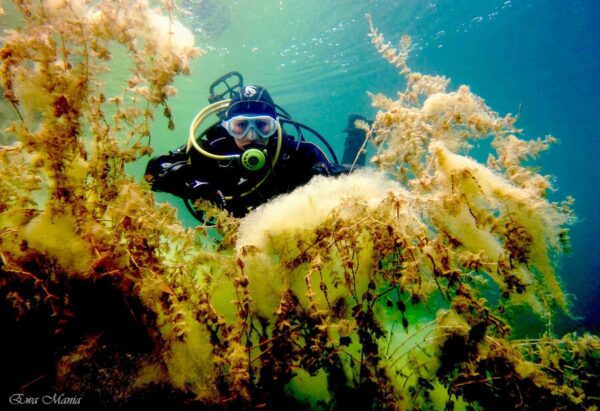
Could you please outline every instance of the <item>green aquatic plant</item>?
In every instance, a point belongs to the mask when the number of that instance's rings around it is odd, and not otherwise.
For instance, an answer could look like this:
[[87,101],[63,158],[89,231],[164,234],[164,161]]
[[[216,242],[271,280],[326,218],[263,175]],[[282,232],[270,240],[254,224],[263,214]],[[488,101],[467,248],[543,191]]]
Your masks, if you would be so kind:
[[[378,169],[335,178],[317,178],[292,193],[278,197],[240,220],[200,203],[217,225],[184,230],[171,206],[156,203],[146,184],[126,175],[124,165],[150,153],[150,131],[156,110],[161,110],[173,127],[168,100],[175,74],[188,74],[188,61],[198,53],[189,32],[177,22],[174,3],[163,0],[161,12],[148,3],[119,0],[14,2],[21,17],[15,30],[7,32],[2,42],[0,75],[6,100],[16,113],[0,153],[0,272],[1,312],[7,342],[2,354],[7,392],[44,393],[59,391],[80,395],[82,405],[101,408],[156,406],[197,409],[494,409],[500,399],[517,408],[592,408],[598,398],[598,337],[588,335],[511,341],[511,325],[503,307],[521,304],[546,317],[569,306],[553,268],[571,221],[570,200],[555,205],[546,198],[550,180],[522,164],[540,153],[553,139],[523,141],[512,116],[499,117],[465,86],[448,92],[449,80],[415,73],[407,65],[411,39],[404,37],[399,50],[388,44],[371,24],[371,39],[381,54],[400,69],[408,84],[395,100],[373,95],[373,102],[379,110],[373,125],[362,124],[378,153],[372,160]],[[491,139],[495,153],[483,164],[467,156],[472,139]]]

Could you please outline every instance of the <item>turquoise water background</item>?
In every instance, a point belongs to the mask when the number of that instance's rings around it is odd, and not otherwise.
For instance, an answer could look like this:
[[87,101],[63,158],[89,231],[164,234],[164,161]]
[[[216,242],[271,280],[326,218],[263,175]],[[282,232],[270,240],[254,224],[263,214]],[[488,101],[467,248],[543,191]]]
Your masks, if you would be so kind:
[[[372,1],[316,0],[190,0],[183,3],[191,12],[184,23],[195,31],[198,46],[207,52],[193,64],[192,76],[177,81],[179,94],[171,101],[177,127],[173,133],[159,122],[152,133],[155,153],[165,152],[185,142],[189,123],[197,112],[207,104],[208,88],[212,80],[231,70],[240,71],[247,82],[266,86],[276,101],[300,121],[314,127],[329,139],[340,157],[348,113],[359,112],[371,118],[375,113],[366,91],[394,96],[404,85],[395,68],[380,57],[370,43],[365,13],[371,13],[376,27],[395,45],[404,33],[413,37],[414,49],[408,64],[416,71],[444,75],[452,79],[451,89],[467,83],[498,114],[519,113],[518,125],[529,139],[551,134],[561,140],[538,160],[542,173],[554,176],[553,200],[563,200],[568,194],[576,198],[575,208],[579,221],[572,229],[572,253],[558,261],[560,276],[573,302],[574,320],[563,319],[554,325],[560,332],[585,329],[600,333],[600,263],[600,225],[598,208],[600,189],[597,182],[600,172],[600,28],[600,3],[589,0],[432,0]],[[181,209],[181,220],[190,226],[194,224],[178,200],[166,194],[159,194],[157,199],[171,201]]]

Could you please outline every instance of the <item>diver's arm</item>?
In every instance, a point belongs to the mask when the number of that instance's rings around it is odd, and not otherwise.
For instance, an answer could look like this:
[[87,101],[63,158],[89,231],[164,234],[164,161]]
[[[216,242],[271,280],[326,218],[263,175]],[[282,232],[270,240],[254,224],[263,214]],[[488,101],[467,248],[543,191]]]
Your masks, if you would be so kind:
[[349,172],[349,169],[339,164],[332,163],[321,149],[315,144],[307,142],[303,142],[299,148],[299,161],[306,166],[306,182],[316,175],[333,176]]
[[289,165],[290,173],[288,177],[288,190],[292,190],[309,182],[314,177],[318,175],[327,176],[331,176],[339,174],[333,165],[321,149],[313,143],[307,142],[301,142],[292,156],[292,161]]
[[147,165],[145,175],[145,179],[150,183],[152,191],[166,192],[182,198],[194,201],[201,198],[209,201],[222,208],[226,206],[224,197],[220,190],[215,187],[208,179],[203,178],[195,172],[196,168],[191,166],[188,161],[188,155],[186,151],[186,147],[182,146],[166,155],[155,157],[150,160]]
[[190,167],[188,163],[188,158],[184,145],[164,155],[153,157],[147,164],[144,177],[149,183],[153,191],[166,192],[185,198],[186,183],[190,178]]

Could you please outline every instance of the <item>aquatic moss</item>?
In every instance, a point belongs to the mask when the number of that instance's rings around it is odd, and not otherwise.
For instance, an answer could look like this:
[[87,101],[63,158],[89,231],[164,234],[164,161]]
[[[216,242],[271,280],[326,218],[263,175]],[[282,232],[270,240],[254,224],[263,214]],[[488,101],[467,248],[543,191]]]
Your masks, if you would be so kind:
[[[174,75],[187,73],[189,60],[197,54],[184,27],[177,23],[175,4],[163,0],[161,13],[145,2],[111,1],[15,2],[22,17],[19,29],[7,32],[0,50],[2,87],[17,116],[9,129],[17,142],[0,150],[0,271],[1,311],[9,338],[3,356],[7,392],[43,393],[56,390],[79,393],[87,404],[103,408],[152,406],[213,409],[418,409],[472,407],[495,409],[498,404],[522,408],[587,408],[597,401],[598,338],[590,335],[520,341],[511,339],[509,320],[503,317],[503,305],[524,304],[548,317],[557,309],[569,309],[553,267],[572,218],[569,199],[558,205],[547,200],[548,179],[522,164],[545,150],[553,139],[523,140],[512,116],[499,117],[465,86],[447,92],[450,80],[414,72],[407,65],[411,42],[404,36],[399,50],[389,45],[371,23],[371,39],[381,54],[399,69],[407,85],[395,100],[373,95],[373,104],[380,109],[372,125],[361,124],[377,151],[372,163],[379,169],[335,178],[316,178],[306,186],[271,201],[240,221],[214,209],[216,228],[183,229],[170,206],[156,203],[147,186],[124,174],[124,165],[151,152],[148,141],[157,108],[172,122],[168,100]],[[105,83],[113,54],[131,61],[120,92]],[[491,139],[494,150],[485,164],[468,157],[471,139]]]

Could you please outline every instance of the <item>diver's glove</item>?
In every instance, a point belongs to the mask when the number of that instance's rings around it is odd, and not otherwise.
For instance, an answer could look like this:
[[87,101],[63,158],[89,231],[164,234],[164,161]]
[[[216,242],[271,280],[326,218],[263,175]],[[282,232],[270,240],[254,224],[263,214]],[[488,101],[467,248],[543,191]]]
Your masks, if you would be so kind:
[[186,188],[186,192],[184,197],[189,199],[193,202],[200,200],[205,200],[210,202],[221,209],[225,209],[227,204],[225,199],[221,191],[211,184],[207,182],[197,180],[193,180],[185,183]]
[[183,146],[167,154],[151,158],[147,164],[145,172],[145,179],[150,185],[153,191],[167,192],[181,197],[186,188],[183,182],[189,179],[190,171],[190,167],[187,160],[187,156],[183,150]]
[[329,166],[323,162],[318,162],[313,165],[310,169],[312,176],[320,175],[325,176],[329,176],[333,173]]

